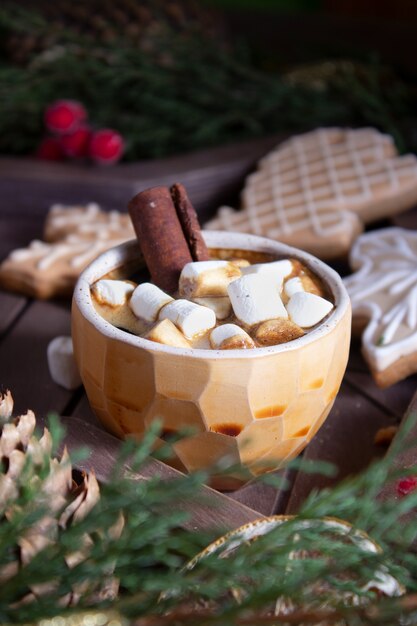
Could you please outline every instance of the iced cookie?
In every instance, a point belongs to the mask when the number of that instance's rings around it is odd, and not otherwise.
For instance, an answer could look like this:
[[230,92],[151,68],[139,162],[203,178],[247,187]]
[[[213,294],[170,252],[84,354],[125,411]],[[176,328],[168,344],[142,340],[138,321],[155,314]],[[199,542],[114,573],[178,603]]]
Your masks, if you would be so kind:
[[227,207],[220,208],[217,215],[205,225],[206,229],[245,232],[266,236],[304,249],[322,258],[328,259],[346,254],[366,223],[394,214],[411,207],[417,202],[417,158],[413,155],[398,156],[392,138],[371,128],[351,129],[327,128],[293,137],[280,145],[259,162],[257,171],[247,177],[242,194],[242,208],[239,212]]
[[31,297],[46,299],[58,296],[70,296],[80,272],[93,260],[100,254],[110,248],[124,242],[126,238],[115,239],[102,231],[99,236],[94,240],[83,238],[76,235],[71,235],[64,239],[53,243],[46,243],[38,240],[32,241],[30,245],[26,248],[14,250],[0,265],[0,285],[5,288],[22,293]]
[[116,237],[134,238],[134,231],[128,214],[117,211],[104,211],[95,203],[89,203],[84,206],[67,206],[59,204],[52,205],[47,216],[44,227],[44,239],[48,242],[53,242],[61,240],[72,234],[76,234],[82,237],[90,238],[101,232],[111,233]]
[[32,241],[27,248],[15,250],[0,264],[0,285],[7,289],[20,292],[31,297],[45,299],[57,296],[70,296],[80,272],[97,256],[108,249],[134,237],[134,232],[128,215],[116,211],[104,212],[97,204],[91,203],[84,206],[72,206],[52,205],[45,222],[44,235],[46,241]]
[[359,236],[351,251],[350,258],[351,268],[357,272],[343,280],[352,300],[354,327],[365,327],[362,337],[362,350],[376,383],[382,387],[387,387],[417,371],[417,232],[398,228],[386,228]]

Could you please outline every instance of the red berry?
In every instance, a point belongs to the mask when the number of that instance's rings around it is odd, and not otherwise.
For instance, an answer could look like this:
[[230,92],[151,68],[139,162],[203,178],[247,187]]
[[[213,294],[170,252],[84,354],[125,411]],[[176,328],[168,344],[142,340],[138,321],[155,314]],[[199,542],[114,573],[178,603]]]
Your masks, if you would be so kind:
[[102,164],[111,164],[117,162],[122,156],[124,149],[124,141],[121,135],[117,131],[110,129],[101,129],[93,134],[89,148],[90,157],[97,163]]
[[417,489],[417,477],[413,476],[410,476],[403,478],[398,482],[397,487],[397,493],[401,496],[405,496],[409,494]]
[[36,157],[43,160],[56,161],[62,161],[65,157],[62,148],[58,139],[54,137],[45,137],[41,142],[38,147],[36,153]]
[[76,101],[68,100],[57,100],[45,109],[44,118],[45,124],[49,131],[59,134],[71,132],[77,129],[82,122],[86,120],[88,114],[82,104]]
[[62,135],[59,140],[62,150],[68,157],[77,158],[85,157],[88,155],[90,138],[91,138],[91,131],[89,127],[83,125],[73,132],[69,134]]

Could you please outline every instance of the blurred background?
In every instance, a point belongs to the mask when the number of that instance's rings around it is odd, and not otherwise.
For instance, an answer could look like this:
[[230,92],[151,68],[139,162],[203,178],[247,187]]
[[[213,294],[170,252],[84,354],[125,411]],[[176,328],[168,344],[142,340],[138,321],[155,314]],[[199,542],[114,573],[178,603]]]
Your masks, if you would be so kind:
[[61,149],[48,130],[44,112],[54,101],[67,99],[79,101],[87,111],[86,129],[111,128],[123,138],[124,148],[119,157],[124,162],[152,159],[274,134],[307,130],[322,125],[372,125],[393,135],[400,151],[417,150],[417,62],[414,48],[417,20],[417,2],[410,0],[216,0],[193,2],[189,0],[91,0],[87,2],[62,0],[26,1],[0,4],[0,154],[10,156],[35,156],[48,160],[85,159],[85,137],[74,138],[69,152]]

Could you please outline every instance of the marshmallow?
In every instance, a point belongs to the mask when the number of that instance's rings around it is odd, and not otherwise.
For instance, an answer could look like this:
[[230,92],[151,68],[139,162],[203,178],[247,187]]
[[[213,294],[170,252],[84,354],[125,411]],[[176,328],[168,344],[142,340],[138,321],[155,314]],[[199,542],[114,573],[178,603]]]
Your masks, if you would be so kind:
[[74,390],[82,384],[81,378],[73,354],[73,346],[71,337],[65,336],[58,336],[49,343],[47,349],[47,358],[50,375],[54,382],[68,390]]
[[284,291],[287,297],[290,298],[294,293],[301,292],[305,291],[302,280],[299,276],[292,278],[285,282],[284,287]]
[[270,346],[279,344],[293,340],[304,335],[304,331],[296,324],[290,320],[280,318],[282,319],[268,320],[260,324],[257,328],[254,336],[259,345],[264,346]]
[[279,292],[279,286],[275,279],[271,279],[270,275],[256,274],[247,274],[229,284],[228,291],[235,315],[245,325],[250,326],[270,319],[283,318],[287,318],[288,314],[282,302]]
[[250,263],[247,259],[239,258],[232,258],[234,259],[230,259],[230,263],[240,268],[249,266],[251,264]]
[[191,346],[184,336],[168,318],[158,322],[147,334],[143,337],[152,341],[171,346],[181,348],[190,348]]
[[129,304],[136,317],[141,318],[147,321],[156,321],[159,313],[163,306],[173,301],[173,298],[167,294],[154,284],[150,283],[143,283],[138,285],[132,294]]
[[214,311],[207,307],[183,299],[179,299],[169,303],[161,309],[159,319],[168,319],[174,323],[182,332],[186,338],[191,339],[195,336],[201,334],[215,326],[216,322],[216,317]]
[[193,301],[198,304],[208,307],[214,311],[217,319],[220,320],[226,319],[231,313],[231,308],[232,310],[230,299],[227,295],[223,297],[194,298]]
[[241,268],[242,275],[254,274],[263,275],[270,277],[278,282],[281,288],[284,279],[292,273],[293,269],[293,265],[291,261],[287,259],[266,263],[253,264],[246,267]]
[[304,292],[296,292],[290,299],[287,305],[287,311],[292,321],[302,328],[309,328],[320,322],[334,307],[332,303],[325,299],[312,293]]
[[219,260],[209,260],[211,261],[192,262],[185,265],[182,270],[179,281],[179,295],[185,298],[190,298],[212,296],[227,296],[227,287],[230,282],[241,276],[241,269],[235,264],[227,261]]
[[125,304],[128,295],[132,293],[135,288],[133,284],[127,281],[119,280],[101,279],[92,286],[92,292],[98,303],[107,305],[112,307],[116,307]]
[[254,348],[255,346],[254,342],[252,339],[242,328],[235,324],[225,324],[217,327],[211,331],[210,338],[210,344],[213,349],[237,349]]

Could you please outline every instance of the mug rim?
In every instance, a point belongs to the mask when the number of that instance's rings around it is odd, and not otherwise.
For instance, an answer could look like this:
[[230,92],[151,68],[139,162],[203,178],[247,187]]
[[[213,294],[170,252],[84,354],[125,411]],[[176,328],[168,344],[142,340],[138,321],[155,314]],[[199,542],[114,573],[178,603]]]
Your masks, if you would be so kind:
[[80,275],[74,288],[73,299],[83,317],[89,322],[102,334],[108,338],[124,342],[149,352],[182,356],[190,358],[216,360],[261,358],[270,355],[300,349],[318,340],[332,331],[343,318],[350,307],[350,301],[347,291],[339,274],[325,263],[307,252],[272,239],[255,235],[223,231],[203,231],[203,237],[208,247],[235,250],[252,251],[276,255],[283,258],[291,257],[300,260],[322,280],[331,293],[335,307],[328,318],[314,329],[294,340],[271,346],[242,349],[221,350],[194,348],[180,348],[166,345],[123,331],[104,319],[95,309],[91,295],[91,285],[110,272],[141,257],[141,253],[137,239],[131,239],[102,253],[86,267]]

